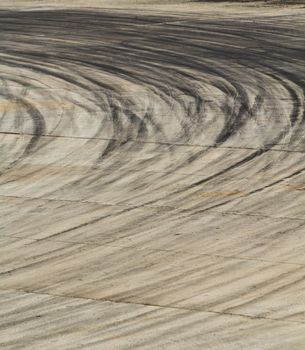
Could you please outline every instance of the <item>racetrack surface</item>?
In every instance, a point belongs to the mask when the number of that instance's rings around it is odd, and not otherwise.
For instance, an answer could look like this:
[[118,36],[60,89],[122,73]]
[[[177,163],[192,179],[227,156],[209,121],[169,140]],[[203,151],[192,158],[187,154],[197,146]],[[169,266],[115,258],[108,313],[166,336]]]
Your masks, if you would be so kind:
[[0,214],[0,348],[5,350],[60,349],[86,349],[109,350],[126,349],[301,350],[305,349],[305,126],[304,103],[305,75],[305,13],[268,17],[228,17],[193,16],[180,14],[126,13],[114,10],[67,10],[0,11]]

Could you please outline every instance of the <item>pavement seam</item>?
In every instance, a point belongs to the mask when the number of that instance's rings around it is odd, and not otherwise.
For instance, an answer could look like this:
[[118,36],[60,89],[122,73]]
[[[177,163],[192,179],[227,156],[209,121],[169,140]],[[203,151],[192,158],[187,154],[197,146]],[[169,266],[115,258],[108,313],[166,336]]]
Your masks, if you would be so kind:
[[[182,214],[183,213],[189,213],[198,214],[198,208],[191,209],[185,208],[181,208],[168,205],[157,205],[145,204],[119,203],[101,202],[84,200],[59,199],[40,197],[32,197],[22,196],[8,195],[0,194],[0,197],[18,199],[23,199],[32,201],[39,200],[50,202],[61,202],[74,203],[89,204],[93,204],[101,206],[114,207],[123,207],[134,209],[144,208],[153,209],[165,209],[173,211],[177,211]],[[301,218],[293,217],[288,217],[282,216],[276,217],[265,215],[258,213],[245,213],[230,211],[220,211],[212,210],[213,208],[223,204],[221,203],[211,207],[204,208],[200,210],[200,214],[206,213],[215,215],[215,214],[224,216],[229,215],[236,215],[246,217],[251,217],[251,216],[264,218],[274,220],[285,220],[305,222],[305,220]]]
[[192,308],[181,307],[170,305],[162,305],[147,303],[141,303],[125,301],[121,300],[119,301],[106,298],[91,298],[82,296],[64,295],[37,291],[27,290],[21,288],[19,289],[4,289],[0,287],[0,291],[17,292],[21,292],[27,294],[43,295],[53,297],[72,299],[86,300],[94,302],[105,302],[113,304],[117,304],[134,305],[145,307],[152,307],[162,309],[167,309],[176,310],[194,313],[217,314],[217,315],[241,317],[253,320],[266,320],[274,322],[283,322],[301,324],[305,324],[305,322],[292,320],[271,318],[263,316],[251,315],[244,314],[238,313],[226,312],[211,310],[196,309]]
[[296,150],[280,149],[276,149],[267,147],[259,148],[251,147],[225,146],[213,145],[179,143],[174,143],[158,141],[148,141],[132,139],[107,138],[99,137],[70,136],[60,135],[37,134],[33,133],[4,132],[3,132],[0,131],[0,134],[4,135],[27,136],[31,137],[36,136],[50,138],[76,139],[92,140],[109,141],[118,141],[124,143],[124,144],[130,142],[144,144],[152,144],[172,146],[183,147],[191,147],[189,148],[195,147],[219,149],[240,150],[263,151],[274,152],[293,153],[297,153],[304,154],[305,150]]

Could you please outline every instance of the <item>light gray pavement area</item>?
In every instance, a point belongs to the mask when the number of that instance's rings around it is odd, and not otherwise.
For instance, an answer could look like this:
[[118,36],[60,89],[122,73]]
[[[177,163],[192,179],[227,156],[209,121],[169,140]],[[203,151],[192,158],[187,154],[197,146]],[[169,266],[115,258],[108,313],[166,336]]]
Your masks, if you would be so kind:
[[243,11],[193,13],[175,9],[139,10],[53,8],[1,9],[0,18],[0,349],[7,350],[132,350],[136,349],[199,350],[305,350],[305,125],[304,102],[305,76],[305,9],[287,8],[260,13],[250,7]]

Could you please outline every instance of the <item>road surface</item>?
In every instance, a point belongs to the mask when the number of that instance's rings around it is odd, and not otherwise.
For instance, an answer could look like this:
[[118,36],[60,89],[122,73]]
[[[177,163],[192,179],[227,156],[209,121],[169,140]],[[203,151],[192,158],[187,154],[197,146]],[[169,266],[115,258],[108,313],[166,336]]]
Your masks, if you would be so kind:
[[305,86],[305,13],[276,16],[219,16],[104,10],[41,10],[24,11],[0,11],[0,233],[0,347],[5,350],[68,349],[113,350],[126,349],[301,350],[305,348],[305,138],[304,92]]

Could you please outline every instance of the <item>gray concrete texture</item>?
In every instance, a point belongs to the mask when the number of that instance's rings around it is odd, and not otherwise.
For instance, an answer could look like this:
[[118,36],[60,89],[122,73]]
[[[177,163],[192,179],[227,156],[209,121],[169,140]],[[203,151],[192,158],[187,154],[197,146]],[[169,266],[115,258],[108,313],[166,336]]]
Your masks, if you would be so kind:
[[258,9],[251,7],[233,12],[232,6],[222,14],[203,4],[202,12],[185,11],[185,4],[137,9],[92,9],[45,7],[0,10],[0,348],[6,350],[92,349],[103,350],[163,349],[170,350],[305,350],[305,126],[304,103],[305,75],[305,10],[301,8]]

